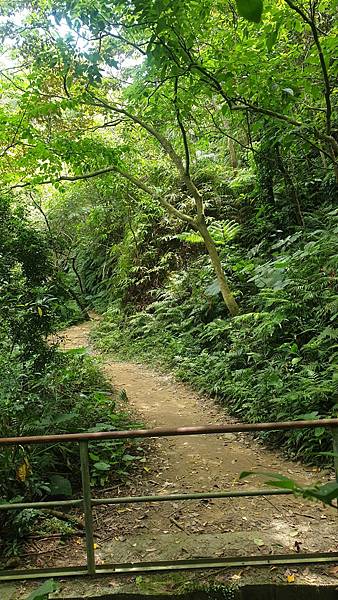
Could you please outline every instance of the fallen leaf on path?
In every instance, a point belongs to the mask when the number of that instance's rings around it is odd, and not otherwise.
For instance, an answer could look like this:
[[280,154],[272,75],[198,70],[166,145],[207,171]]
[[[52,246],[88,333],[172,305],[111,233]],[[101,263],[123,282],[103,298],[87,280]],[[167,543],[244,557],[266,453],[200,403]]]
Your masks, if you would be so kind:
[[255,544],[259,547],[261,547],[265,545],[264,541],[263,540],[259,538],[256,538],[253,540]]
[[291,574],[287,575],[287,582],[289,583],[293,583],[295,580],[295,576],[294,574]]

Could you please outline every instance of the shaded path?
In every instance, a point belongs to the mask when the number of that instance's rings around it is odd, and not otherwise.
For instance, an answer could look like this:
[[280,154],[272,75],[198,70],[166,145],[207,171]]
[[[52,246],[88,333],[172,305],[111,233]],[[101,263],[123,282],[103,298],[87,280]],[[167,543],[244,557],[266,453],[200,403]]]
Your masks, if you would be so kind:
[[[97,551],[99,561],[121,561],[169,559],[258,553],[267,554],[293,553],[300,548],[302,552],[338,550],[337,514],[335,510],[286,496],[167,503],[125,506],[121,508],[105,507],[96,510],[97,531],[100,536]],[[306,484],[327,478],[327,473],[319,474],[301,465],[284,460],[278,453],[266,450],[248,435],[238,434],[163,438],[153,443],[148,462],[139,474],[126,484],[125,494],[160,494],[236,488],[240,486],[254,488],[257,481],[237,482],[240,471],[256,468],[286,474]],[[177,382],[170,376],[156,372],[142,365],[128,362],[120,362],[107,358],[102,368],[113,385],[126,391],[132,409],[147,426],[164,426],[171,427],[232,422],[211,400],[198,395],[186,386]],[[65,334],[64,348],[87,346],[91,322],[68,328]],[[317,582],[320,576],[307,568],[298,575],[305,581],[312,578]],[[326,582],[325,571],[329,567],[322,567],[322,573]]]

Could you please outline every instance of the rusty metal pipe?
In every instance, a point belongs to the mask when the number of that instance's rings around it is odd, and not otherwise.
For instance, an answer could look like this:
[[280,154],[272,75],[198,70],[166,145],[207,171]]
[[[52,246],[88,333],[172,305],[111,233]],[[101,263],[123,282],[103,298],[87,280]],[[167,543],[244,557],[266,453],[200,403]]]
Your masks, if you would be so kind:
[[[160,560],[145,562],[106,564],[97,565],[96,575],[109,574],[130,574],[151,572],[170,571],[201,569],[241,567],[249,566],[256,567],[262,566],[281,565],[285,566],[291,565],[336,563],[338,559],[338,552],[330,553],[287,554],[281,555],[254,555],[213,558],[208,557],[182,560],[182,559],[163,561]],[[50,568],[0,571],[0,581],[38,579],[52,577],[64,577],[83,576],[88,575],[87,567],[82,565],[71,567],[58,567]]]
[[71,442],[89,440],[114,440],[126,438],[175,437],[173,436],[190,435],[216,434],[244,432],[274,431],[291,429],[314,428],[318,427],[331,428],[338,427],[338,417],[333,419],[292,421],[261,423],[240,423],[230,424],[172,428],[162,428],[144,429],[104,432],[87,433],[57,434],[42,436],[26,436],[18,437],[0,438],[0,446],[20,444],[22,445],[37,444],[46,444],[58,442]]

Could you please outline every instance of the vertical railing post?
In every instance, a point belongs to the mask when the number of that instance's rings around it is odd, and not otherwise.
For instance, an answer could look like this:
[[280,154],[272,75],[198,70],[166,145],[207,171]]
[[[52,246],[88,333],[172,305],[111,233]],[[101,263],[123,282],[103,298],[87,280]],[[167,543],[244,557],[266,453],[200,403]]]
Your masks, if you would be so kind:
[[92,575],[95,574],[95,556],[94,545],[93,526],[92,505],[91,501],[90,478],[89,464],[88,441],[79,441],[80,452],[81,472],[84,510],[85,522],[86,543],[87,559],[87,564],[88,574]]
[[334,465],[337,484],[338,482],[338,427],[332,427],[331,432],[332,432],[333,440],[333,452],[335,456],[334,457]]
[[[338,482],[338,427],[332,427],[331,431],[333,439],[333,446],[334,460],[334,464],[336,479],[337,484]],[[338,497],[337,499],[337,509],[338,507]]]

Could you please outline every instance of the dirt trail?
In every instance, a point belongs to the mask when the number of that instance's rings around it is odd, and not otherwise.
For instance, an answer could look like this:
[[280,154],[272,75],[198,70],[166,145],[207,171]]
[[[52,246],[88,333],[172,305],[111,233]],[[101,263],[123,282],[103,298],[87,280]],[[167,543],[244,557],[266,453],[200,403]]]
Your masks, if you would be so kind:
[[[123,561],[169,559],[259,553],[284,553],[338,550],[337,511],[289,497],[265,497],[245,498],[136,505],[125,505],[120,508],[102,507],[96,511],[97,530],[99,537],[97,553],[100,561]],[[287,474],[307,484],[329,477],[327,473],[318,473],[301,465],[283,459],[278,453],[267,450],[249,436],[241,434],[223,434],[162,439],[155,441],[148,461],[139,475],[132,478],[123,493],[132,495],[202,491],[255,488],[257,481],[239,482],[237,477],[241,471],[255,468]],[[139,364],[108,359],[104,360],[103,369],[113,385],[126,391],[131,408],[147,427],[194,425],[231,422],[230,418],[211,400],[198,395],[186,386],[177,382],[170,376],[162,374]],[[68,328],[65,333],[64,348],[87,347],[91,322]],[[320,575],[310,567],[297,572],[303,581],[322,579],[328,582],[329,567],[323,567]]]

